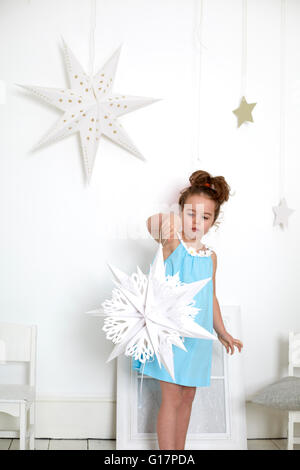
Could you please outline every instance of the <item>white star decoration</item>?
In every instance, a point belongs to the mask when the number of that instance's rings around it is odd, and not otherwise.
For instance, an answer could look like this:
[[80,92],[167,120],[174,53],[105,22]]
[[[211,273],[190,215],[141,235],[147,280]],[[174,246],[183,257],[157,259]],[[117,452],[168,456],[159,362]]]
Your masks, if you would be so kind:
[[204,338],[217,341],[217,337],[198,324],[193,320],[200,309],[193,306],[195,302],[193,298],[212,278],[205,279],[189,283],[180,282],[178,271],[174,276],[165,276],[165,268],[161,242],[159,247],[147,277],[137,266],[137,272],[129,276],[118,269],[108,264],[117,281],[112,281],[119,287],[112,290],[112,299],[104,301],[101,305],[103,309],[93,310],[85,313],[105,317],[103,329],[106,333],[106,338],[112,340],[116,345],[109,357],[108,362],[123,353],[128,356],[132,356],[143,364],[155,354],[161,368],[161,362],[175,381],[172,344],[186,351],[182,337]]
[[294,210],[287,207],[287,204],[285,198],[282,198],[279,205],[277,206],[273,206],[273,210],[275,215],[274,224],[274,225],[278,225],[281,224],[283,228],[285,225],[287,228],[288,224],[288,218],[290,214],[294,212]]
[[120,46],[93,77],[88,76],[64,41],[64,54],[71,88],[66,89],[58,88],[48,88],[17,84],[65,112],[47,133],[33,148],[34,149],[79,131],[86,175],[89,183],[92,172],[100,138],[102,134],[141,159],[145,159],[129,137],[116,118],[159,100],[158,99],[112,93],[115,76],[121,48]]

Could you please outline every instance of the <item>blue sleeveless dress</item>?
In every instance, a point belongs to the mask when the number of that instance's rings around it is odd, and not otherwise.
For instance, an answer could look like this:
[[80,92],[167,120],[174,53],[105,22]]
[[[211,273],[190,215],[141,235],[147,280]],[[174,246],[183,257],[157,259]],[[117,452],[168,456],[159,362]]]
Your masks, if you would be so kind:
[[[186,386],[209,386],[211,370],[213,340],[208,339],[184,337],[184,345],[187,350],[187,352],[173,345],[175,381],[173,379],[161,363],[161,369],[155,355],[150,360],[146,361],[145,365],[138,360],[132,359],[132,369],[144,374],[163,381],[174,383]],[[213,273],[213,261],[211,255],[213,251],[209,248],[197,252],[192,248],[187,246],[180,236],[178,245],[175,249],[165,260],[165,271],[166,275],[174,275],[179,271],[179,277],[181,281],[187,283],[212,277]],[[196,302],[194,306],[201,309],[195,317],[195,321],[210,332],[213,333],[213,278],[193,297]]]

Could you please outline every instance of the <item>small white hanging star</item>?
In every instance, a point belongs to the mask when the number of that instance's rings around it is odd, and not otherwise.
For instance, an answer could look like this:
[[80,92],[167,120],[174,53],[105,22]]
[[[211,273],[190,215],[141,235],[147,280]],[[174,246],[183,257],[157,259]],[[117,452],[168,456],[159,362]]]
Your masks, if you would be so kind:
[[160,100],[156,99],[119,94],[113,94],[112,90],[121,48],[120,46],[93,77],[88,76],[63,40],[65,59],[71,88],[67,89],[17,85],[29,90],[34,94],[65,112],[44,137],[32,148],[36,148],[62,138],[79,131],[87,180],[90,181],[91,176],[100,138],[102,134],[144,161],[145,159],[126,133],[117,119],[118,117]]
[[282,198],[279,205],[277,206],[273,206],[273,209],[275,216],[274,222],[273,226],[281,224],[283,228],[285,225],[287,228],[288,224],[288,218],[290,214],[294,212],[294,209],[287,208],[287,204],[285,198]]

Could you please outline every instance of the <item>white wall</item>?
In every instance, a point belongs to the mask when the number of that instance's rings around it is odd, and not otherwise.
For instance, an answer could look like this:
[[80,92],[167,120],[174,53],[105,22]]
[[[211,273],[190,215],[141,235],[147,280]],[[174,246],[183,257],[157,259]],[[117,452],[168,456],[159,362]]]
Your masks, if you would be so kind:
[[[15,83],[54,87],[68,87],[60,34],[87,71],[89,63],[90,2],[81,0],[0,0],[0,76],[7,88],[6,101],[0,105],[1,151],[0,311],[2,320],[38,324],[38,344],[37,393],[40,400],[96,399],[110,404],[110,421],[99,420],[99,438],[113,435],[114,403],[116,391],[115,362],[105,363],[113,345],[105,339],[101,320],[83,314],[110,297],[113,284],[106,260],[130,274],[138,264],[145,272],[157,246],[146,233],[145,219],[163,205],[177,202],[178,190],[188,185],[188,175],[200,167],[216,175],[224,175],[235,194],[223,208],[223,221],[218,232],[209,234],[206,240],[218,255],[217,294],[220,304],[240,304],[242,309],[245,374],[247,398],[263,386],[287,375],[288,330],[300,331],[298,308],[299,250],[299,195],[298,172],[300,105],[299,81],[300,65],[299,32],[300,4],[295,0],[288,0],[287,75],[287,147],[285,167],[286,182],[285,195],[289,206],[297,211],[289,218],[289,229],[274,228],[272,206],[278,204],[280,97],[280,0],[252,0],[248,2],[248,102],[258,102],[253,112],[254,123],[237,129],[233,111],[239,104],[241,88],[242,0],[204,0],[200,128],[195,120],[197,112],[195,69],[198,51],[194,41],[196,0],[98,0],[95,37],[95,72],[121,42],[123,45],[113,91],[163,99],[153,104],[119,119],[148,162],[143,162],[103,137],[100,144],[90,186],[86,186],[78,136],[73,136],[32,153],[30,149],[45,133],[62,113],[17,87]],[[248,437],[285,437],[286,414],[249,405],[247,409]],[[195,163],[196,130],[200,131],[200,163]]]

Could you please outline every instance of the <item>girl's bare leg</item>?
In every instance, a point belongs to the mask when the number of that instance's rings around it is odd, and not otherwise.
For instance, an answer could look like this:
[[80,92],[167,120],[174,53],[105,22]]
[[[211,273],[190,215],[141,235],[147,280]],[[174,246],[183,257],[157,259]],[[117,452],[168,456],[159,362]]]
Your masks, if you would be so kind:
[[195,396],[196,391],[196,387],[181,386],[182,388],[182,399],[181,404],[177,412],[177,421],[175,439],[175,445],[174,449],[180,449],[184,450],[185,446],[186,437],[190,419],[193,401]]
[[182,386],[180,385],[162,381],[159,381],[161,388],[161,404],[157,418],[157,432],[159,448],[160,450],[165,449],[169,449],[173,450],[176,449],[176,431],[178,410],[181,405],[182,399]]

